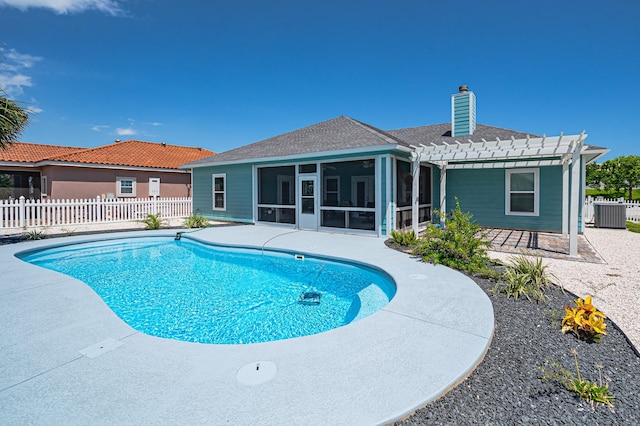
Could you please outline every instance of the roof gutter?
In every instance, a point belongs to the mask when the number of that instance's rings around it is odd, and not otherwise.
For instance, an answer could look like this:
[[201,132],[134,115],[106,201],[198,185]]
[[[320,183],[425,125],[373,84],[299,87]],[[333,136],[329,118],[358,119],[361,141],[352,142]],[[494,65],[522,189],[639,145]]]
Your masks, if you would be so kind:
[[28,162],[20,162],[4,161],[0,161],[0,166],[5,167],[15,167],[30,168],[34,168],[38,166],[34,163]]
[[90,168],[103,169],[110,169],[138,171],[160,172],[177,173],[188,173],[188,171],[181,168],[170,168],[150,167],[115,165],[109,165],[93,163],[85,163],[63,162],[50,161],[41,161],[34,164],[33,167],[55,166],[64,167]]

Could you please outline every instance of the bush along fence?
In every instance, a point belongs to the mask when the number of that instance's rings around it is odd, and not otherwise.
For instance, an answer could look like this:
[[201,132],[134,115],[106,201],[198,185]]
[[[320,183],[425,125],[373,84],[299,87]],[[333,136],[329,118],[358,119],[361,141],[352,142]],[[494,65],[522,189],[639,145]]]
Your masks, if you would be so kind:
[[595,211],[594,204],[598,203],[603,204],[626,204],[626,221],[637,223],[640,223],[640,200],[624,200],[623,198],[615,199],[607,199],[599,197],[586,196],[583,212],[584,218],[586,223],[590,223],[594,221]]
[[173,218],[188,217],[192,212],[192,199],[187,197],[175,198],[159,198],[103,199],[99,197],[94,199],[58,200],[53,199],[37,200],[29,200],[22,196],[16,200],[0,200],[0,229],[74,225],[129,221],[144,219],[149,214],[158,214],[163,218]]

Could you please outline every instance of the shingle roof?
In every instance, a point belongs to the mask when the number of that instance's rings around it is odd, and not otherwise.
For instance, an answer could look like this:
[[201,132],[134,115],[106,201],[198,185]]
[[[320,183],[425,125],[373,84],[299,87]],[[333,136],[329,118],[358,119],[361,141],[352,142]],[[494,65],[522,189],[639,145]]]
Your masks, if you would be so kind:
[[68,154],[77,151],[83,150],[86,148],[39,144],[19,142],[15,142],[5,148],[7,149],[0,149],[0,161],[15,162],[34,163],[49,158],[60,155]]
[[483,139],[495,141],[497,137],[502,140],[514,138],[519,140],[529,137],[538,137],[537,135],[491,126],[479,124],[476,125],[476,129],[473,135],[453,137],[451,135],[451,123],[444,123],[440,124],[391,130],[388,133],[407,142],[412,145],[416,146],[420,144],[428,145],[432,143],[439,145],[455,143],[456,140],[462,143],[466,143],[470,140],[474,142],[481,142]]
[[83,163],[97,165],[107,165],[172,169],[177,169],[182,164],[215,155],[213,151],[204,149],[133,140],[125,141],[93,148],[61,147],[50,145],[19,143],[14,143],[5,151],[0,151],[0,161],[27,162],[37,163],[44,161],[59,163]]
[[371,147],[376,147],[388,145],[392,147],[399,145],[408,147],[407,143],[379,129],[345,116],[335,118],[234,149],[218,154],[214,157],[206,158],[184,165],[187,167],[202,164],[284,156],[309,154],[313,153]]
[[456,139],[460,143],[488,141],[518,139],[534,138],[541,136],[493,126],[477,124],[473,135],[455,137],[451,137],[451,123],[446,123],[384,131],[346,116],[332,119],[221,153],[212,157],[204,158],[182,166],[186,168],[225,162],[244,161],[248,162],[258,159],[264,159],[370,147],[388,146],[392,148],[399,146],[405,147],[434,144],[439,145],[455,143]]

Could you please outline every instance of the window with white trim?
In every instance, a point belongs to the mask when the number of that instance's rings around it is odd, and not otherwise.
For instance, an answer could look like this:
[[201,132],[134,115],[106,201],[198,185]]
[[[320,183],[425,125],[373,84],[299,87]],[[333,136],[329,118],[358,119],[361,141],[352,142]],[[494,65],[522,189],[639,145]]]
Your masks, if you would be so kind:
[[117,177],[117,197],[136,197],[136,178],[128,177]]
[[213,174],[212,177],[213,199],[213,210],[226,210],[226,174]]
[[41,196],[47,196],[47,176],[42,175],[41,178]]
[[514,169],[506,170],[506,202],[505,215],[539,216],[539,200],[540,196],[539,173],[539,169],[535,168],[529,169]]

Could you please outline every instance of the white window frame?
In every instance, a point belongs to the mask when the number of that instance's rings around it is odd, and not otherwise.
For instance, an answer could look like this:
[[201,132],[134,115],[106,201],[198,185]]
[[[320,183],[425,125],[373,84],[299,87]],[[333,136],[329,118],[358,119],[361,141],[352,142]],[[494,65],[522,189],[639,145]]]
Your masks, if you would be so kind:
[[[212,174],[212,207],[214,211],[226,211],[226,205],[227,207],[226,198],[226,173],[220,173],[218,174]],[[215,203],[216,199],[216,193],[223,193],[223,207],[216,207]],[[216,191],[215,186],[215,182],[216,178],[223,178],[223,187],[222,191]]]
[[[539,178],[539,168],[527,168],[525,169],[507,169],[505,176],[506,180],[505,189],[505,215],[514,216],[539,216],[540,185]],[[533,192],[534,198],[534,212],[520,212],[511,210],[511,193],[520,193],[527,194]],[[511,175],[516,174],[524,174],[527,173],[533,173],[534,177],[534,191],[511,191]]]
[[48,196],[47,183],[47,176],[45,175],[41,175],[41,196]]
[[[116,180],[116,189],[117,197],[136,197],[136,178],[134,177],[117,177]],[[131,188],[132,192],[130,193],[126,192],[122,192],[122,182],[125,181],[131,181],[132,183]]]

